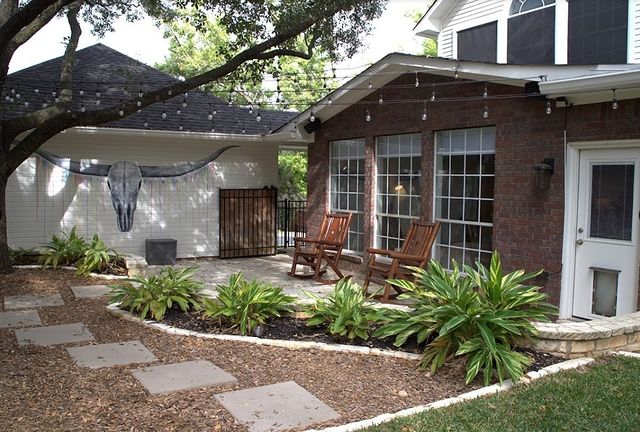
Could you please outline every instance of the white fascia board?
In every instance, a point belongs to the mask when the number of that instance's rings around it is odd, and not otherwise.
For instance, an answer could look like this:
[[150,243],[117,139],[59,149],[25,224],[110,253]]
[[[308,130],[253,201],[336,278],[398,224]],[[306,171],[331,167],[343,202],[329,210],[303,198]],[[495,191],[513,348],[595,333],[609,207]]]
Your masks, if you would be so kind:
[[540,83],[539,85],[541,93],[548,95],[555,95],[571,93],[590,92],[636,88],[640,88],[640,69],[616,72],[580,77],[554,80]]
[[453,0],[437,0],[429,9],[426,13],[416,25],[413,30],[417,36],[432,38],[437,38],[442,28],[442,18],[447,15],[457,2]]
[[123,136],[170,137],[181,139],[205,139],[229,141],[258,142],[265,141],[264,136],[260,135],[238,134],[210,133],[177,131],[153,130],[129,129],[125,128],[89,127],[74,127],[66,130],[60,133],[67,134],[80,134],[93,135],[116,136]]

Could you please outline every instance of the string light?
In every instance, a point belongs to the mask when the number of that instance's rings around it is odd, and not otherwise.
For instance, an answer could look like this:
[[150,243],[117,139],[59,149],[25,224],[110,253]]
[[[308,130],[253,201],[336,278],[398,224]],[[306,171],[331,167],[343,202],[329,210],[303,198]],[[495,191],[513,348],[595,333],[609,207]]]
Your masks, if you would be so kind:
[[249,114],[252,115],[253,113],[253,105],[250,105],[249,108]]
[[328,97],[328,104],[331,105],[332,103],[332,99],[330,94]]
[[612,108],[613,110],[617,110],[619,108],[619,104],[618,100],[616,96],[616,89],[612,89],[613,93]]
[[262,118],[260,113],[258,110],[256,117],[256,121],[259,122],[260,122]]
[[34,90],[35,93],[38,94],[39,94],[40,91],[39,88],[36,87]]
[[232,96],[233,90],[230,90],[228,96],[228,106],[232,106]]
[[424,106],[422,115],[421,117],[422,121],[426,121],[428,117],[427,109],[426,104],[426,99],[424,102]]
[[485,81],[483,92],[483,97],[485,100],[488,96],[488,91],[487,84]]
[[186,96],[185,96],[182,103],[182,107],[187,107],[187,105]]
[[416,88],[420,86],[419,78],[418,76],[418,72],[416,72],[415,75],[415,86]]
[[79,95],[82,97],[84,94],[84,92],[81,88],[79,91]]
[[139,98],[142,98],[143,96],[143,88],[142,83],[140,83],[138,95]]
[[436,100],[436,94],[435,90],[433,90],[430,98],[430,101],[433,102]]
[[144,127],[147,128],[149,124],[148,125],[148,121],[146,117],[145,116]]
[[[120,107],[118,112],[119,116],[123,116],[124,115],[124,111],[123,111],[122,107]],[[120,104],[124,103],[123,102],[122,98],[121,100],[120,98]]]
[[547,98],[546,104],[545,111],[547,115],[550,115],[552,112],[552,108],[551,101],[548,99]]
[[484,110],[482,114],[483,118],[488,118],[489,114],[488,107],[486,104],[484,107]]
[[378,104],[382,105],[384,102],[382,92],[380,89],[380,96],[379,94]]
[[167,116],[165,108],[165,102],[163,102],[162,105],[163,106],[162,111],[161,117],[164,119],[166,119]]
[[458,68],[459,70],[459,65],[455,67],[454,74],[454,79],[456,79],[456,81],[459,77],[459,73]]
[[310,122],[314,123],[316,120],[316,118],[313,110],[311,110],[310,115]]
[[366,122],[371,122],[372,119],[369,109],[367,109],[366,112],[365,118]]

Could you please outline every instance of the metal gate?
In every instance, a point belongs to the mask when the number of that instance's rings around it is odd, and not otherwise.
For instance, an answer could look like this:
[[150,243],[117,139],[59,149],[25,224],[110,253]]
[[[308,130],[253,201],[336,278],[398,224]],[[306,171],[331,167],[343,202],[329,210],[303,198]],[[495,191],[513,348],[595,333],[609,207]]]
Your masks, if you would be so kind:
[[265,188],[263,189],[221,189],[219,196],[220,221],[219,227],[219,248],[220,258],[253,257],[257,256],[272,255],[276,253],[277,201],[277,188]]
[[278,223],[277,244],[278,248],[294,247],[294,237],[303,237],[306,233],[306,201],[285,200],[278,201]]

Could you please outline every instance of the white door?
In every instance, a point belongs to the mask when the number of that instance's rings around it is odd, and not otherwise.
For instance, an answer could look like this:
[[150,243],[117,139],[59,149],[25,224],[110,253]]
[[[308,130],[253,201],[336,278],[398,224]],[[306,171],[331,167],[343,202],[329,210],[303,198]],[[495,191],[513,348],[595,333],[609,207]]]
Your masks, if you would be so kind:
[[577,221],[573,313],[576,317],[591,318],[628,314],[636,311],[636,297],[638,289],[638,247],[640,176],[640,149],[609,149],[605,150],[580,150]]

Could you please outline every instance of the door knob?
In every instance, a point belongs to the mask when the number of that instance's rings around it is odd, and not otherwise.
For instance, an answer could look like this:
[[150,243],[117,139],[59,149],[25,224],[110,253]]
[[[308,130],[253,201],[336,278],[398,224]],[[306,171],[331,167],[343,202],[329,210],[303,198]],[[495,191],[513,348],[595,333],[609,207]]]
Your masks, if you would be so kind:
[[576,241],[577,245],[581,245],[583,244],[583,240],[581,239],[579,239]]
[[578,233],[583,233],[584,231],[584,229],[582,228],[578,228]]

